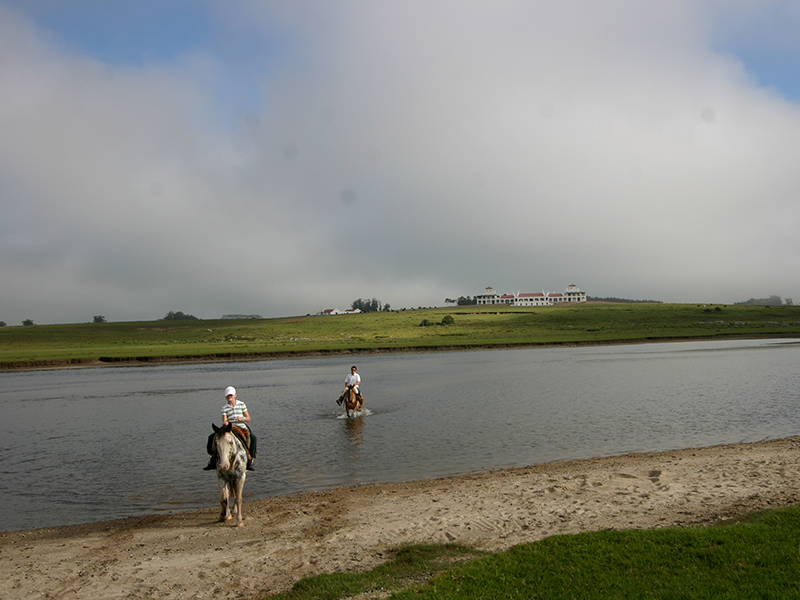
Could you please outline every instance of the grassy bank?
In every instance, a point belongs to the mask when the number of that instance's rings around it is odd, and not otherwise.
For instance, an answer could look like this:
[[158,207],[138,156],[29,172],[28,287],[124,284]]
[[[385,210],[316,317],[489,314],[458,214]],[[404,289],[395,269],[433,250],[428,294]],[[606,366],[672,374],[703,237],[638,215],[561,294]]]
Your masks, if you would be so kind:
[[[322,599],[335,600],[362,594],[366,597],[390,597],[380,592],[390,591],[395,599],[429,599],[500,598],[526,600],[532,598],[575,598],[604,600],[608,598],[792,598],[800,596],[800,556],[797,545],[797,534],[800,529],[800,506],[755,514],[738,523],[694,528],[669,528],[650,530],[608,531],[551,537],[534,543],[521,545],[504,552],[479,558],[470,557],[468,549],[446,546],[411,548],[400,551],[394,560],[368,573],[337,573],[320,575],[299,581],[291,592],[271,597],[287,600]],[[463,564],[452,566],[453,561],[466,560]]]
[[[209,320],[163,321],[0,327],[0,368],[53,365],[104,360],[220,359],[277,356],[315,352],[363,352],[381,350],[391,351],[515,345],[582,343],[601,343],[690,338],[759,337],[800,337],[800,306],[736,306],[685,304],[590,304],[523,308],[475,306],[410,310],[352,315],[312,316],[254,320]],[[441,324],[446,317],[452,317],[452,324]]]

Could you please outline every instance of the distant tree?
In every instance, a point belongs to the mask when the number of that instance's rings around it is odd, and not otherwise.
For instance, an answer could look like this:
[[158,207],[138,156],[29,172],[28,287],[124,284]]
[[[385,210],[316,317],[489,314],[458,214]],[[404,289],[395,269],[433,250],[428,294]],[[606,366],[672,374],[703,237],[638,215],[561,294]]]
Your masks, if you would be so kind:
[[454,324],[455,321],[453,316],[451,315],[447,315],[445,316],[444,316],[441,322],[442,325],[449,325]]
[[362,312],[376,312],[382,310],[382,303],[375,298],[373,298],[370,300],[360,298],[352,302],[351,307],[353,309],[358,309]]
[[473,298],[469,296],[464,297],[460,295],[456,302],[458,306],[471,305],[477,305],[477,297]]
[[629,299],[614,297],[593,297],[587,295],[587,301],[609,302],[614,303],[662,303],[662,301],[650,300],[643,300]]
[[382,311],[390,311],[391,309],[390,304],[387,303],[383,305]]
[[104,323],[106,322],[106,318],[102,315],[97,315],[93,317],[93,322],[96,323]]
[[26,319],[21,323],[25,326],[30,326],[34,325],[34,324],[33,320],[29,319]]
[[455,299],[447,298],[446,297],[444,301],[446,305],[453,305],[457,304],[457,300]]
[[0,327],[5,327],[7,325],[5,321],[0,321]]
[[790,298],[786,298],[785,301],[785,305],[789,306],[793,306],[794,304],[792,299]]
[[159,320],[197,320],[197,317],[189,314],[186,314],[181,311],[173,312],[174,311],[169,311],[166,316]]
[[747,301],[737,302],[733,303],[736,305],[747,305],[770,306],[779,306],[783,304],[781,297],[776,295],[771,295],[767,298],[751,298]]

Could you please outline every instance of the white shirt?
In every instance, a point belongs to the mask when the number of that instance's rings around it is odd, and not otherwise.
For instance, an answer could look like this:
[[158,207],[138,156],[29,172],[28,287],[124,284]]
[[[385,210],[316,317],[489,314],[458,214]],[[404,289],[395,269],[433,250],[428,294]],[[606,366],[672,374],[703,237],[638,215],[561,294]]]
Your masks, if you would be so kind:
[[249,429],[248,425],[243,421],[239,421],[239,417],[244,418],[244,412],[248,411],[246,404],[242,401],[236,400],[234,407],[227,403],[221,410],[222,414],[227,416],[228,422],[234,426],[244,429]]
[[346,377],[345,381],[346,385],[359,385],[361,381],[360,375],[357,373],[353,374],[348,374]]

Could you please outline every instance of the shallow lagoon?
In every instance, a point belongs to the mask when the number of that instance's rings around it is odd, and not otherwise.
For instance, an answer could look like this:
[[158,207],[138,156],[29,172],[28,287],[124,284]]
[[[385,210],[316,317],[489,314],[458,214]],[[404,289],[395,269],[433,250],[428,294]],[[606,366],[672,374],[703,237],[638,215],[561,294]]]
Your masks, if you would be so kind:
[[219,423],[223,387],[234,384],[249,407],[259,442],[258,470],[248,476],[245,499],[371,482],[409,480],[567,459],[691,447],[782,437],[800,433],[800,346],[791,340],[737,340],[362,356],[357,358],[369,416],[346,421],[335,401],[353,358],[337,357],[232,363],[98,368],[0,373],[0,404],[8,426],[0,444],[4,458],[0,490],[0,530],[54,526],[215,505],[218,498],[214,474],[201,470],[206,463],[205,442],[212,421]]

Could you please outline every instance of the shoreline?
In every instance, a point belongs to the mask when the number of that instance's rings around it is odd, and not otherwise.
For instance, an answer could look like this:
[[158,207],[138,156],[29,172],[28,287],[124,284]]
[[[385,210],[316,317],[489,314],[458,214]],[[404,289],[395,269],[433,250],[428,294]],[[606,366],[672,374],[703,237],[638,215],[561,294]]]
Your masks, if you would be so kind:
[[[118,357],[104,357],[78,358],[58,360],[37,360],[0,362],[0,373],[7,372],[83,368],[94,368],[132,366],[198,364],[233,362],[251,362],[300,358],[344,356],[366,356],[380,354],[393,354],[455,352],[510,349],[572,347],[604,346],[683,342],[743,340],[793,340],[794,336],[776,336],[772,335],[758,336],[728,336],[710,335],[700,336],[627,339],[619,340],[593,340],[566,342],[516,343],[384,348],[352,348],[348,349],[280,351],[271,352],[217,353],[202,355],[181,355]],[[795,341],[784,341],[788,344],[799,343]]]
[[0,598],[23,598],[33,594],[70,600],[90,596],[108,598],[250,598],[264,592],[285,590],[302,577],[325,572],[367,570],[388,559],[393,548],[409,544],[453,542],[494,552],[554,535],[596,530],[700,525],[726,521],[754,511],[781,507],[800,502],[800,435],[781,439],[689,449],[573,460],[410,482],[370,484],[244,502],[245,527],[239,528],[216,522],[218,507],[94,523],[0,533]]

